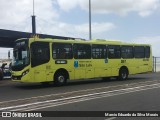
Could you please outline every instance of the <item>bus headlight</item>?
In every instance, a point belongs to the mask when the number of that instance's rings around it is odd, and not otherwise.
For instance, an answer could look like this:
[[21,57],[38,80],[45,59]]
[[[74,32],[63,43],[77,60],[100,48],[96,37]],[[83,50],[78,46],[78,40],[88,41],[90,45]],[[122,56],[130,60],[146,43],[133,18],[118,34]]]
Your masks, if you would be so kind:
[[25,76],[29,71],[29,69],[28,69],[22,73],[22,76]]

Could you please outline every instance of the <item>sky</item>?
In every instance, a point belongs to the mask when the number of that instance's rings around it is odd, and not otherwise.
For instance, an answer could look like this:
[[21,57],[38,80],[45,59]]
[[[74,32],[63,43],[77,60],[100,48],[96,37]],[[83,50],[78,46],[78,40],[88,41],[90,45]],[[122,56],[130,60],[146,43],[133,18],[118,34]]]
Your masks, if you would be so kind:
[[[160,0],[91,0],[92,20],[92,39],[99,39],[120,40],[125,42],[134,43],[142,43],[151,44],[154,57],[155,56],[160,57],[160,24]],[[36,19],[37,33],[48,34],[62,36],[81,38],[89,40],[89,0],[35,0],[35,10]],[[33,0],[0,0],[0,17],[1,15],[0,24],[0,29],[16,30],[17,31],[31,32],[32,29],[31,24],[31,16],[33,13]],[[0,48],[0,58],[7,58],[7,53],[10,48]]]

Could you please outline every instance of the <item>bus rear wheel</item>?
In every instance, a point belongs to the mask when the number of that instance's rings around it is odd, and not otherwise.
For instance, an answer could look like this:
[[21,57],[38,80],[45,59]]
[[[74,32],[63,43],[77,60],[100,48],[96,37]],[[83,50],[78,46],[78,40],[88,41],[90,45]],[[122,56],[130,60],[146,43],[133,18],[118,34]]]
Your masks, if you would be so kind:
[[59,72],[55,74],[54,78],[54,82],[56,86],[61,86],[65,84],[66,84],[67,78],[65,74],[61,72]]
[[126,80],[128,77],[128,70],[125,68],[121,68],[119,72],[118,80],[119,79],[120,80]]

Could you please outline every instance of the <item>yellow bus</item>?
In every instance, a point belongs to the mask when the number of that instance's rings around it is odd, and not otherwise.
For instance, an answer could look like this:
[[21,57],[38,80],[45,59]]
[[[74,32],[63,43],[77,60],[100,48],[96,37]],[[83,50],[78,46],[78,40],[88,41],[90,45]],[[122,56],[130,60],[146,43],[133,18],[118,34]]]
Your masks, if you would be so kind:
[[126,80],[128,77],[128,75],[141,73],[152,72],[152,57],[151,46],[147,44],[137,44],[125,43],[120,41],[104,40],[92,40],[88,41],[82,40],[67,40],[36,38],[34,38],[24,39],[20,39],[16,40],[15,45],[13,52],[12,71],[12,80],[20,82],[35,82],[46,83],[53,82],[57,85],[61,85],[65,84],[69,80],[73,80],[93,78],[101,78],[116,77],[120,80]]

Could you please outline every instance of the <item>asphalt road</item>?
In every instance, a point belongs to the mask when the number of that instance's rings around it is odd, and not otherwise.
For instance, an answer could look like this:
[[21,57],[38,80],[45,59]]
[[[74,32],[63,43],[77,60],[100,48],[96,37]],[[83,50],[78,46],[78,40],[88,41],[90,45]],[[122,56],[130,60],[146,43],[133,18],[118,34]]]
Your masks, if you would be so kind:
[[[95,80],[85,80],[77,81],[75,82],[71,81],[66,85],[61,87],[51,86],[53,85],[47,86],[42,86],[41,84],[25,83],[16,83],[9,80],[6,80],[0,81],[0,103],[7,101],[15,100],[19,99],[23,99],[40,96],[49,95],[56,95],[60,94],[61,95],[66,93],[85,90],[92,89],[99,89],[114,86],[126,86],[148,82],[156,81],[160,82],[160,73],[152,73],[148,74],[142,74],[129,76],[129,79],[125,81],[119,81],[114,79],[103,81],[99,79]],[[86,99],[81,101],[75,102],[70,102],[63,104],[48,107],[40,109],[38,110],[41,111],[160,111],[160,101],[159,103],[160,95],[160,87],[152,87],[154,88],[142,90],[144,89],[144,88],[138,91],[130,92],[123,94],[119,94],[107,95],[103,97],[99,97],[92,99]],[[76,118],[77,119],[86,120],[90,120],[94,119],[99,120],[111,120],[115,119],[116,120],[127,119],[131,120],[138,119],[142,120],[151,119],[156,120],[160,119],[160,117],[158,118],[151,118],[153,117],[147,118],[137,118],[109,117],[103,117],[99,118],[99,117],[94,118],[90,117],[85,118],[81,117],[82,118]],[[76,119],[75,118],[54,118],[57,119],[61,119],[74,120]],[[128,86],[126,90],[130,90]],[[113,87],[111,91],[114,91]],[[86,94],[90,94],[88,93],[86,92]],[[83,93],[79,93],[77,94],[81,94]],[[136,87],[138,86],[133,86]]]
[[141,74],[129,76],[129,79],[125,81],[121,81],[113,79],[104,81],[97,79],[99,80],[85,80],[77,81],[73,82],[73,81],[70,82],[66,85],[61,87],[51,86],[53,85],[48,86],[44,86],[38,83],[21,83],[13,82],[9,80],[4,80],[0,81],[0,102],[5,101],[28,98],[37,96],[41,96],[51,94],[58,94],[67,92],[83,90],[88,89],[99,88],[103,87],[120,85],[127,84],[135,83],[140,82],[156,80],[160,80],[160,73],[152,73],[148,74]]
[[[73,103],[59,106],[51,107],[50,107],[46,109],[42,109],[43,111],[107,111],[118,111],[120,114],[120,111],[160,111],[160,88],[156,88],[156,89],[147,90],[143,91],[135,92],[127,94],[113,96],[111,97],[106,97],[92,100],[80,102]],[[85,118],[83,116],[82,118],[78,118],[78,120],[93,120],[91,119],[100,120],[138,120],[159,120],[160,118],[160,117],[89,117]],[[65,120],[73,120],[76,118],[65,118]],[[64,118],[55,118],[59,120],[64,120]],[[84,113],[81,114],[85,114],[85,112]],[[74,112],[73,113],[74,115]],[[137,115],[137,112],[136,113]]]
[[67,85],[59,87],[53,86],[52,85],[48,86],[44,86],[39,83],[21,83],[13,82],[9,80],[6,80],[0,81],[0,102],[5,101],[20,99],[28,98],[37,96],[41,96],[51,94],[56,94],[68,92],[75,91],[83,90],[88,89],[98,88],[110,86],[120,85],[134,83],[146,81],[159,80],[160,80],[160,73],[151,73],[149,74],[141,74],[129,76],[129,79],[125,81],[119,81],[114,79],[103,81],[99,79],[93,80],[88,80],[74,81],[69,81]]

